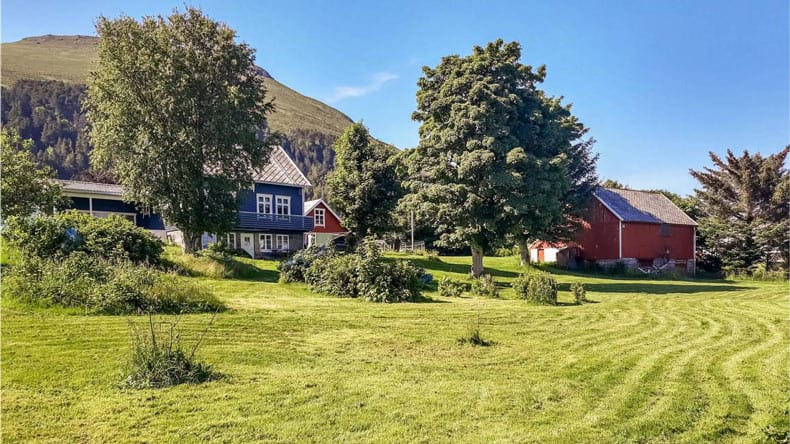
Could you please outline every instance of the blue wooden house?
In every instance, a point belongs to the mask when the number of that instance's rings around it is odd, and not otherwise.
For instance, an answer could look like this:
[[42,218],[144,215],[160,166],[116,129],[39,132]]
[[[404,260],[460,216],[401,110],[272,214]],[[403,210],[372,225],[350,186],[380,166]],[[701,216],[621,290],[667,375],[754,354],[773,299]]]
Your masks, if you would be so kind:
[[[230,247],[244,250],[253,257],[274,256],[304,248],[304,234],[313,230],[313,218],[302,215],[306,190],[312,185],[281,147],[277,147],[272,151],[267,165],[253,172],[254,182],[249,189],[242,190],[239,195],[239,211],[235,227],[229,233],[204,235],[204,246],[217,241],[224,243]],[[75,209],[88,212],[97,217],[106,217],[110,214],[119,214],[134,222],[138,226],[151,230],[157,236],[180,243],[181,237],[177,227],[166,227],[165,221],[156,213],[141,211],[135,204],[123,202],[121,185],[117,185],[72,181],[61,181],[64,195],[71,197]]]

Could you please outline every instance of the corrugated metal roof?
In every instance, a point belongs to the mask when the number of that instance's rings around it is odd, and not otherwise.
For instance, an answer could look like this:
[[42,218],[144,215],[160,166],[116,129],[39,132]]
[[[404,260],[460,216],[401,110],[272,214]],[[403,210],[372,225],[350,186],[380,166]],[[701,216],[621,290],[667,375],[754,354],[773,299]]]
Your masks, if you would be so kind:
[[298,186],[307,187],[313,186],[288,155],[283,148],[278,146],[271,153],[268,163],[261,169],[254,172],[253,177],[254,181]]
[[634,222],[659,223],[696,226],[698,224],[671,201],[663,193],[622,189],[606,188],[598,188],[593,194],[623,222]]
[[59,180],[62,188],[66,193],[70,192],[77,193],[86,193],[110,195],[117,196],[121,196],[123,193],[122,185],[80,181],[66,180]]

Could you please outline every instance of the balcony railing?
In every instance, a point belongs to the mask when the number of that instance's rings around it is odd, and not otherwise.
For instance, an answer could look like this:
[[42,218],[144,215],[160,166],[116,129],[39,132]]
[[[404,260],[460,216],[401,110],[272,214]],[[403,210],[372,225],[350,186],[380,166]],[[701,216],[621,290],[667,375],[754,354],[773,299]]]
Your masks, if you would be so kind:
[[237,229],[274,230],[309,231],[313,229],[314,222],[312,218],[299,215],[286,215],[266,214],[250,212],[239,212],[237,220]]

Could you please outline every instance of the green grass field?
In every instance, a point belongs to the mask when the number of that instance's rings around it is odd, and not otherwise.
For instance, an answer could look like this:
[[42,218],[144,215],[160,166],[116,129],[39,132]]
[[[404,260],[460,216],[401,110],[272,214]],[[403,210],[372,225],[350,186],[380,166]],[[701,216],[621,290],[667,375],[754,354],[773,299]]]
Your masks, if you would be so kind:
[[[203,385],[153,390],[121,390],[118,386],[129,348],[129,322],[143,322],[139,317],[87,316],[64,309],[36,309],[2,300],[2,441],[126,442],[263,441],[286,442],[769,442],[788,430],[790,328],[788,286],[782,283],[654,280],[560,275],[562,306],[535,306],[513,298],[507,283],[518,273],[517,258],[486,258],[486,267],[503,286],[503,299],[462,298],[448,300],[427,292],[432,302],[385,305],[314,295],[298,284],[279,285],[273,262],[258,262],[262,270],[246,280],[191,278],[203,280],[233,309],[218,316],[198,354],[226,377]],[[449,273],[462,280],[468,268],[469,258],[441,258],[441,262],[415,258],[437,277]],[[456,342],[479,314],[482,336],[495,345],[479,348]],[[192,341],[211,316],[193,314],[182,319],[184,340]],[[576,279],[586,283],[591,304],[571,305],[568,284]]]

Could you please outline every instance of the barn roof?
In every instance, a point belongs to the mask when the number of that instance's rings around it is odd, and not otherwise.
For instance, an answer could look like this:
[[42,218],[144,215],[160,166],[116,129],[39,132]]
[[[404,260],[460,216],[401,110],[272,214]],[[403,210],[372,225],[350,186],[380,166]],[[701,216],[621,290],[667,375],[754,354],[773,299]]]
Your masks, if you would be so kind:
[[309,187],[313,186],[296,165],[283,148],[278,146],[273,150],[267,163],[264,167],[253,172],[253,178],[255,182],[261,182]]
[[696,222],[692,219],[663,194],[658,192],[652,192],[623,189],[605,188],[601,187],[595,190],[594,196],[623,222],[634,222],[657,223],[697,226]]

